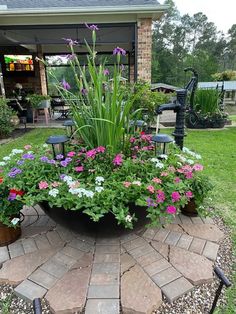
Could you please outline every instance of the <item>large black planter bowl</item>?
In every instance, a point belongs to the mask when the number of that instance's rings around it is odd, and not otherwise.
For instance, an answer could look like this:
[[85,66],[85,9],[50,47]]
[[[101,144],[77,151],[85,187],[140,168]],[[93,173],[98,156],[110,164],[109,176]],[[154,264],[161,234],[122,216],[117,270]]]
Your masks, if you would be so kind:
[[[97,235],[122,234],[130,231],[130,229],[127,229],[123,226],[117,224],[117,221],[112,213],[108,213],[97,222],[92,221],[89,216],[81,211],[66,210],[61,207],[50,207],[47,202],[41,202],[39,205],[47,215],[57,223],[75,232],[82,233],[96,234]],[[145,207],[141,207],[133,205],[129,207],[131,216],[134,212],[137,220],[134,224],[134,231],[140,229],[151,221],[147,218],[146,219],[147,212]]]

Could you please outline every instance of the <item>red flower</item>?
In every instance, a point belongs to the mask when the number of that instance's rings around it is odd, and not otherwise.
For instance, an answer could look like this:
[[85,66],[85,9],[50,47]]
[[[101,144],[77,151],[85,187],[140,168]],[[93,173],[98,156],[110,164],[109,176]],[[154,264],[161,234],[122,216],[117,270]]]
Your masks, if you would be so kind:
[[8,192],[11,194],[20,195],[21,197],[24,193],[24,191],[20,190],[12,189]]
[[0,177],[0,184],[3,183],[3,179],[4,178]]
[[145,135],[145,131],[141,131],[140,134],[141,135]]

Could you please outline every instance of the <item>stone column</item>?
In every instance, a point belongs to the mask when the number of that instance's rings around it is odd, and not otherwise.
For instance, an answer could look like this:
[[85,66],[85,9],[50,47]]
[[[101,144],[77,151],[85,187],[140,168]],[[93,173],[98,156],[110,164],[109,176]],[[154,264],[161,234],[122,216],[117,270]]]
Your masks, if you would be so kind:
[[137,56],[138,80],[142,80],[151,83],[151,67],[152,45],[152,20],[153,19],[149,18],[138,19],[138,43],[137,47],[138,51]]
[[134,64],[131,64],[130,66],[130,70],[129,77],[130,83],[134,83]]

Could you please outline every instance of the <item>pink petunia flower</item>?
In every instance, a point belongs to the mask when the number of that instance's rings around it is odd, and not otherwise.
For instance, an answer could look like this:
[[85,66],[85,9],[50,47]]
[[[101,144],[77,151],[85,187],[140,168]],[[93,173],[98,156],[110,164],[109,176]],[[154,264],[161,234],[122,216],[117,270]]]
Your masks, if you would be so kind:
[[177,176],[174,180],[174,183],[180,183],[181,181],[182,180],[178,177]]
[[104,148],[106,147],[100,146],[96,148],[96,151],[99,153],[104,153],[106,149]]
[[171,166],[170,167],[169,165],[168,170],[173,173],[175,172],[175,167]]
[[188,199],[192,198],[193,197],[193,193],[191,191],[187,191],[185,194]]
[[166,212],[169,214],[175,214],[176,212],[177,211],[175,206],[169,205],[171,206],[167,206]]
[[26,145],[25,144],[24,149],[28,150],[32,148],[32,146],[30,145]]
[[202,166],[204,165],[199,164],[195,164],[193,167],[194,170],[197,171],[202,171],[204,167]]
[[164,177],[167,176],[168,176],[168,172],[162,172],[160,175]]
[[114,165],[121,166],[123,162],[122,155],[121,154],[117,154],[113,160],[114,161],[112,161]]
[[180,192],[175,192],[177,191],[173,192],[171,195],[172,199],[172,202],[176,202],[180,200],[181,196],[179,193]]
[[155,192],[155,188],[151,185],[150,184],[147,188],[147,189],[150,193],[154,193]]
[[78,172],[83,172],[84,171],[84,167],[82,166],[77,166],[79,167],[75,167],[75,171]]
[[54,187],[54,188],[59,186],[61,184],[59,182],[55,181],[52,183],[51,182],[51,186]]
[[193,175],[193,173],[191,172],[187,172],[186,171],[185,176],[187,179],[192,179]]
[[47,189],[49,185],[48,184],[46,181],[40,181],[39,184],[39,189]]
[[157,193],[157,203],[163,203],[165,199],[165,194],[162,190],[158,190]]
[[155,183],[160,184],[162,183],[162,180],[158,178],[154,178],[151,180]]
[[72,157],[76,155],[76,152],[72,151],[67,154],[68,157]]
[[86,157],[89,158],[94,158],[95,157],[97,152],[96,149],[93,149],[86,152]]
[[130,143],[133,143],[137,140],[133,137],[130,138]]
[[124,184],[123,185],[127,188],[130,186],[131,186],[131,182],[126,181],[122,183]]

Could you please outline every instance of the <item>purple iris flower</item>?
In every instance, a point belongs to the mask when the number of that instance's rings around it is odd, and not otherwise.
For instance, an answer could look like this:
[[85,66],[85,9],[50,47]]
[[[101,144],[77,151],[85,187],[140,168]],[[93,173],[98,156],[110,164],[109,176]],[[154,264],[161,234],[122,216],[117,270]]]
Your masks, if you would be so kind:
[[58,154],[56,157],[57,160],[61,160],[65,158],[64,157],[62,154]]
[[33,154],[25,154],[21,157],[24,159],[27,159],[34,160],[34,158],[35,158]]
[[124,55],[125,57],[126,53],[126,52],[123,48],[117,47],[113,50],[113,55]]
[[109,75],[110,73],[108,69],[104,69],[104,72],[103,70],[104,75]]
[[66,90],[70,90],[71,88],[70,84],[69,83],[64,80],[66,79],[63,79],[61,83],[62,87]]
[[82,95],[86,96],[88,93],[87,89],[83,88],[81,90]]
[[91,25],[87,25],[89,24],[85,23],[85,26],[89,29],[93,31],[99,30],[98,26],[93,24]]
[[69,54],[67,55],[66,56],[66,57],[68,61],[72,61],[76,59],[76,54]]
[[48,162],[48,157],[44,156],[43,156],[39,159],[43,162]]
[[61,38],[66,41],[69,46],[73,46],[79,44],[79,42],[75,40],[73,40],[70,38]]

